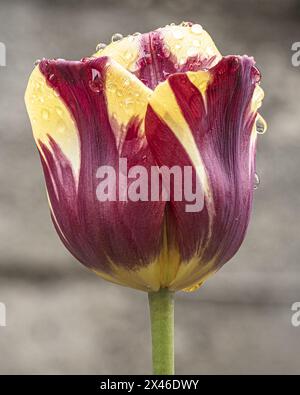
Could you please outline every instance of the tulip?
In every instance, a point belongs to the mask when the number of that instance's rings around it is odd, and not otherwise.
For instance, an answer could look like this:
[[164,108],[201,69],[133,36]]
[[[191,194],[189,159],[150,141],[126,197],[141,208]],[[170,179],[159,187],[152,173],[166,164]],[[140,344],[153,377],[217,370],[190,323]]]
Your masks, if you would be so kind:
[[[226,263],[238,250],[245,236],[251,210],[255,176],[255,154],[257,133],[265,130],[265,122],[257,111],[263,99],[263,91],[259,85],[260,75],[253,59],[247,56],[222,56],[207,32],[199,24],[183,23],[177,26],[173,24],[146,34],[136,33],[125,38],[116,33],[110,45],[99,44],[94,55],[81,61],[43,60],[38,63],[31,74],[25,96],[25,100],[44,173],[52,220],[59,236],[66,247],[80,262],[108,281],[121,285],[148,292],[151,312],[154,373],[173,373],[173,293],[180,290],[189,291],[195,290]],[[171,192],[169,201],[138,199],[134,201],[120,198],[133,186],[134,180],[126,179],[126,187],[118,187],[116,200],[99,201],[96,191],[99,186],[97,171],[101,165],[118,168],[120,159],[126,159],[128,168],[140,165],[148,171],[163,166],[193,169],[194,185],[199,181],[204,199],[202,211],[187,212],[184,199],[180,202]],[[125,174],[117,174],[118,182]]]

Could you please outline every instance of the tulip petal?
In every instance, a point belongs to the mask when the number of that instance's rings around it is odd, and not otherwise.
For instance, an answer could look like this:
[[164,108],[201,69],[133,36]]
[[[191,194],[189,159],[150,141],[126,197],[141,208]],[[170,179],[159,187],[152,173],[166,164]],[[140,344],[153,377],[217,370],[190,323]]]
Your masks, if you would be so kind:
[[217,270],[234,255],[240,246],[245,234],[249,220],[252,203],[255,163],[256,128],[254,124],[259,104],[257,97],[259,74],[251,58],[230,56],[223,59],[209,71],[189,72],[185,74],[174,74],[166,81],[158,86],[151,97],[145,120],[145,128],[148,141],[158,163],[170,167],[176,165],[183,166],[192,166],[202,186],[205,200],[203,210],[199,212],[186,212],[185,204],[174,200],[170,202],[174,226],[170,228],[171,238],[176,241],[182,263],[175,278],[169,285],[170,289],[176,290],[195,286],[201,283]]
[[[163,234],[164,203],[144,201],[113,201],[99,202],[96,192],[99,181],[96,177],[98,166],[111,166],[118,171],[119,158],[127,159],[129,168],[139,163],[148,168],[155,163],[144,134],[144,119],[149,96],[152,92],[133,75],[108,58],[99,58],[79,62],[59,61],[42,61],[32,74],[26,93],[25,99],[43,165],[53,221],[56,228],[64,244],[76,258],[108,280],[143,290],[160,288],[154,275],[144,275],[153,269],[147,267],[156,259],[160,252]],[[57,130],[57,123],[61,119],[67,124],[63,131]],[[43,116],[42,108],[47,108],[48,116]],[[63,112],[58,114],[55,110],[57,105]]]
[[40,71],[37,66],[31,74],[26,91],[25,100],[28,113],[30,117],[34,137],[39,149],[41,142],[50,148],[50,142],[47,135],[51,135],[53,140],[55,140],[65,154],[72,163],[73,171],[78,175],[80,163],[80,149],[78,136],[73,118],[58,93],[48,85],[47,81]]
[[135,35],[126,37],[121,40],[112,43],[102,50],[98,51],[94,56],[109,56],[134,74],[149,88],[153,89],[160,83],[166,80],[169,75],[179,72],[196,71],[209,68],[216,64],[221,58],[221,56],[209,34],[199,24],[186,23],[179,25],[169,25],[149,33]]

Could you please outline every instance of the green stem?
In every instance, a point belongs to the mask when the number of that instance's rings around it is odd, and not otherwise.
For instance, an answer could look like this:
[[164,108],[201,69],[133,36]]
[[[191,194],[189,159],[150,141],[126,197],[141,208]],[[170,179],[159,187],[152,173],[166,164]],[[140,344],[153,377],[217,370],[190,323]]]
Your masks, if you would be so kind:
[[152,345],[152,352],[153,374],[163,375],[162,374],[170,375],[174,374],[174,294],[166,289],[162,289],[157,292],[152,292],[148,294],[150,311],[151,323]]

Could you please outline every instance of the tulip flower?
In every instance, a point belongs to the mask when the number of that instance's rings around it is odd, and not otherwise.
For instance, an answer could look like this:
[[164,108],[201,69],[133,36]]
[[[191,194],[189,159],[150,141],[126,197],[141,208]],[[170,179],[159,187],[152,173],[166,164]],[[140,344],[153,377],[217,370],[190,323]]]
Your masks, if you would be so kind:
[[[170,25],[145,34],[136,33],[124,38],[116,33],[108,47],[100,43],[95,54],[80,61],[46,60],[39,61],[30,77],[25,97],[26,104],[44,173],[52,219],[57,232],[66,248],[83,264],[108,281],[147,292],[149,296],[152,330],[153,358],[154,373],[173,373],[173,293],[180,290],[191,291],[196,289],[233,257],[244,239],[251,211],[255,178],[255,154],[257,133],[265,130],[265,122],[257,111],[263,99],[263,92],[260,86],[260,74],[253,59],[247,56],[222,56],[207,32],[199,24],[183,23],[177,26]],[[116,199],[100,199],[96,196],[100,186],[98,169],[102,166],[119,169],[120,159],[126,160],[127,170],[137,165],[150,172],[152,168],[191,168],[194,188],[199,183],[203,196],[203,208],[197,211],[186,209],[187,199],[176,199],[172,190],[168,199],[128,199],[127,192],[134,189],[136,180],[119,171],[115,177],[118,182],[107,195],[114,195]]]

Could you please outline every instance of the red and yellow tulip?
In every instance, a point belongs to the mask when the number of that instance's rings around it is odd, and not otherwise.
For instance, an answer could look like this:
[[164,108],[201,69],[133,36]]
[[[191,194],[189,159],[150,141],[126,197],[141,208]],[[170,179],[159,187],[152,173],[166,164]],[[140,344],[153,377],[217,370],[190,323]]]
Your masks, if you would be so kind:
[[[260,76],[253,59],[246,56],[222,56],[207,32],[198,24],[184,23],[178,26],[172,25],[144,34],[135,34],[111,43],[91,56],[80,61],[42,60],[31,73],[26,93],[25,100],[44,171],[51,214],[56,230],[67,249],[82,263],[108,281],[148,292],[166,288],[172,291],[195,289],[220,268],[237,252],[244,238],[251,210],[255,172],[256,122],[265,123],[257,112],[262,102],[263,92],[259,85]],[[172,199],[168,201],[134,201],[99,202],[96,197],[97,179],[94,175],[100,165],[117,165],[120,158],[126,158],[129,166],[141,164],[147,168],[154,166],[193,166],[201,183],[204,196],[204,209],[199,212],[186,212],[183,203]]]

